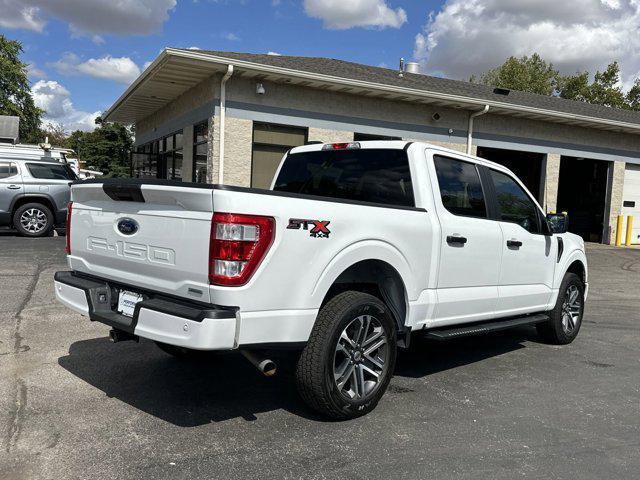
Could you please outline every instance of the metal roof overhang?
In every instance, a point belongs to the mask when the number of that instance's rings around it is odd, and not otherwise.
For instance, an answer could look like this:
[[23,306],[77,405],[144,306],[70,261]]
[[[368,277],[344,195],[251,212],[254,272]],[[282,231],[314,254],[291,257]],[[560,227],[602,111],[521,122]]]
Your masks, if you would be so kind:
[[512,104],[450,94],[388,85],[267,65],[194,51],[175,50],[167,48],[156,59],[107,111],[104,115],[104,120],[132,124],[152,114],[207,78],[215,74],[224,72],[229,64],[234,65],[234,77],[241,76],[263,80],[297,85],[364,96],[474,110],[490,105],[490,112],[506,115],[620,132],[640,134],[640,124],[631,123]]

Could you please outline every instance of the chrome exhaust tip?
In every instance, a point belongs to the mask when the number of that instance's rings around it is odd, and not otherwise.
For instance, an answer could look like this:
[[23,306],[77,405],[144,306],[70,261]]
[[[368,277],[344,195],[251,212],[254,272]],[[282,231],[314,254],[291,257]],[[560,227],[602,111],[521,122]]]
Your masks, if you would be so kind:
[[270,359],[265,357],[260,354],[260,352],[247,350],[241,350],[242,355],[260,371],[264,375],[268,377],[274,376],[276,373],[277,367],[275,362]]

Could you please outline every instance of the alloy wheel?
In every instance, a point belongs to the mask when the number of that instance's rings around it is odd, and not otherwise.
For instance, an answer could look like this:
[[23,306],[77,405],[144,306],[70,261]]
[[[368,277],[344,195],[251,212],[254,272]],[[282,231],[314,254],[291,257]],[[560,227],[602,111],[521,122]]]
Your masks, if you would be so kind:
[[565,293],[565,298],[562,307],[562,327],[565,334],[570,335],[578,328],[581,320],[581,307],[582,305],[578,287],[575,285],[569,285]]
[[23,212],[20,218],[20,223],[24,230],[32,234],[36,234],[42,232],[46,228],[48,221],[46,214],[41,210],[37,208],[30,208]]
[[343,331],[337,341],[334,357],[334,381],[341,394],[350,400],[361,400],[367,398],[375,391],[386,375],[389,347],[387,335],[381,323],[376,317],[369,315],[361,315],[350,322]]

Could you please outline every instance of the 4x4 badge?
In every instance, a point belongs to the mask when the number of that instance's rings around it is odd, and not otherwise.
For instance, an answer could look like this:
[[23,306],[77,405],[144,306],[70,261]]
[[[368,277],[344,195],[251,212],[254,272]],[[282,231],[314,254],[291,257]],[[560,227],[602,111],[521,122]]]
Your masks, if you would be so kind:
[[300,219],[291,218],[287,227],[287,229],[302,229],[306,231],[310,231],[310,236],[318,238],[328,238],[331,232],[328,227],[331,221],[322,220]]

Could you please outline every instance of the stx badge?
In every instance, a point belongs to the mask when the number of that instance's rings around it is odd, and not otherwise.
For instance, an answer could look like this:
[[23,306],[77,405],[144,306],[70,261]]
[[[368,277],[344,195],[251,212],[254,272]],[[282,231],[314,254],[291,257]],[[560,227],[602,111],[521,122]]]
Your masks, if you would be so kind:
[[331,232],[328,228],[330,221],[325,221],[305,219],[297,219],[291,218],[288,223],[287,229],[302,229],[306,231],[310,230],[310,236],[318,238],[328,238]]

